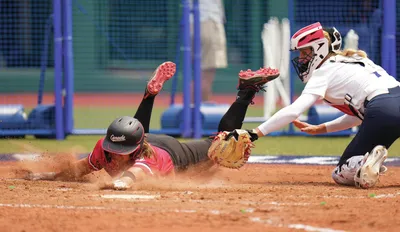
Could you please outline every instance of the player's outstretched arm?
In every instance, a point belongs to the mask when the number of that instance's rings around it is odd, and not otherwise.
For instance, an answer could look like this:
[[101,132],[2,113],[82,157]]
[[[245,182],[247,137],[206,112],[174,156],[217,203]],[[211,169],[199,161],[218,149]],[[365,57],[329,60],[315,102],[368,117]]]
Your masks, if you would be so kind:
[[294,120],[293,123],[293,125],[300,129],[303,132],[313,135],[315,135],[327,133],[327,129],[325,125],[325,124],[314,125],[303,122],[298,120]]
[[326,128],[327,132],[333,132],[345,130],[356,126],[358,126],[363,122],[358,117],[345,114],[345,115],[342,116],[331,121],[324,123],[324,124]]
[[269,119],[256,128],[254,129],[257,134],[259,138],[270,133],[277,130],[282,128],[295,120],[302,114],[312,106],[320,97],[319,95],[304,93],[290,105],[283,108],[276,113]]
[[56,174],[56,179],[65,180],[74,180],[90,173],[94,171],[93,170],[88,164],[88,157],[81,159],[73,163],[68,167],[61,171]]
[[302,131],[313,135],[335,132],[344,130],[360,125],[362,121],[357,117],[348,115],[344,115],[342,116],[337,118],[331,121],[327,122],[317,125],[313,125],[297,120],[293,121],[293,124]]
[[29,173],[26,177],[25,179],[32,180],[74,180],[92,172],[94,170],[89,167],[88,162],[88,158],[84,158],[84,159],[79,160],[69,165],[62,170],[58,172],[33,173]]

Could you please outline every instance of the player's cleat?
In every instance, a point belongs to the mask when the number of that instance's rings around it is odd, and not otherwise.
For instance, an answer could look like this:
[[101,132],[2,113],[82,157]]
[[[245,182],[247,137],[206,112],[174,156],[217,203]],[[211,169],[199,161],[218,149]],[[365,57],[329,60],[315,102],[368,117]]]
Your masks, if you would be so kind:
[[387,149],[384,146],[378,145],[371,152],[366,154],[363,161],[363,165],[358,169],[354,178],[355,183],[356,187],[363,188],[371,188],[377,183],[379,179],[379,175],[385,173],[387,170],[387,168],[381,164],[386,160],[388,153]]
[[172,62],[168,61],[167,61],[158,66],[158,67],[154,72],[146,87],[146,92],[144,98],[157,95],[162,88],[164,83],[171,78],[175,74],[176,70],[176,64]]
[[239,72],[239,80],[238,89],[253,88],[257,91],[258,91],[262,88],[264,84],[277,78],[280,74],[278,69],[274,69],[267,67],[269,68],[261,68],[257,71],[253,71],[249,69],[245,71],[243,71],[243,70]]

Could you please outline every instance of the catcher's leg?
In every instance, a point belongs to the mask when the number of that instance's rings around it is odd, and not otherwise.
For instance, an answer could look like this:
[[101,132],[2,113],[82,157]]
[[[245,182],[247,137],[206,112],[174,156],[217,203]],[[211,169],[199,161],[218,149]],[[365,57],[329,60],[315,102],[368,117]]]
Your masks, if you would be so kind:
[[175,73],[176,69],[176,65],[172,62],[167,61],[158,66],[156,70],[155,70],[146,87],[145,93],[143,98],[138,108],[134,117],[140,121],[144,127],[145,133],[149,133],[149,127],[153,106],[155,97],[159,92],[162,88],[164,83],[172,77]]
[[393,132],[384,128],[389,128],[385,124],[390,120],[377,117],[369,117],[367,113],[363,123],[361,125],[357,134],[346,148],[337,166],[332,174],[332,177],[336,183],[346,185],[354,185],[366,188],[371,187],[376,184],[379,178],[379,174],[385,172],[387,168],[382,165],[387,156],[387,152],[385,147],[390,147],[393,142],[398,138],[397,133],[391,133]]
[[344,185],[348,185],[352,186],[356,185],[357,187],[368,188],[374,186],[378,180],[380,175],[384,174],[388,169],[382,164],[387,157],[387,150],[383,146],[377,145],[371,152],[367,152],[364,156],[354,156],[348,159],[345,164],[339,165],[335,168],[332,174],[332,177],[336,183]]
[[240,129],[246,114],[248,106],[253,103],[253,99],[255,96],[255,94],[261,90],[263,85],[279,76],[279,71],[276,69],[266,68],[262,68],[254,72],[250,70],[244,71],[240,71],[239,76],[238,93],[235,101],[230,107],[221,120],[219,124],[218,131],[231,131],[235,129]]
[[380,174],[386,171],[386,167],[382,165],[387,157],[388,153],[386,148],[389,148],[400,136],[400,115],[399,111],[400,105],[400,88],[398,87],[389,90],[390,97],[382,95],[372,99],[366,106],[366,111],[365,118],[359,132],[361,131],[363,136],[359,140],[364,139],[361,144],[369,143],[369,146],[374,146],[371,152],[367,153],[363,159],[362,166],[358,169],[354,178],[356,187],[367,188],[373,187],[378,182]]
[[383,164],[387,157],[388,153],[386,148],[382,146],[378,145],[371,152],[366,154],[363,160],[362,165],[357,171],[354,177],[355,185],[361,188],[367,188],[372,187],[376,184],[379,179],[379,175],[387,171],[387,168]]

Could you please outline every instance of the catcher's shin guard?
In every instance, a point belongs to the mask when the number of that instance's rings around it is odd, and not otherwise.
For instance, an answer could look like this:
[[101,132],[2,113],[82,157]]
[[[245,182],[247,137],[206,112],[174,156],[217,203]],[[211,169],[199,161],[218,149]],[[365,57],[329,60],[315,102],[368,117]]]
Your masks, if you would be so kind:
[[277,78],[280,74],[278,69],[266,68],[260,68],[259,70],[255,71],[253,71],[249,69],[245,71],[243,71],[243,70],[239,72],[239,80],[238,89],[252,88],[257,91],[261,89],[264,84]]
[[358,169],[354,178],[355,183],[356,187],[363,188],[370,188],[374,186],[378,182],[380,174],[382,174],[387,171],[386,167],[381,164],[386,160],[388,153],[387,149],[384,146],[378,145],[371,152],[366,154],[364,157],[362,166]]
[[361,167],[363,159],[364,156],[353,156],[347,160],[345,164],[336,167],[332,173],[332,177],[333,179],[337,184],[344,185],[354,186],[355,184],[354,178],[358,169]]
[[172,62],[168,61],[167,61],[158,66],[158,67],[154,72],[146,87],[146,92],[144,98],[157,95],[162,88],[164,83],[168,80],[175,74],[176,70],[176,64]]

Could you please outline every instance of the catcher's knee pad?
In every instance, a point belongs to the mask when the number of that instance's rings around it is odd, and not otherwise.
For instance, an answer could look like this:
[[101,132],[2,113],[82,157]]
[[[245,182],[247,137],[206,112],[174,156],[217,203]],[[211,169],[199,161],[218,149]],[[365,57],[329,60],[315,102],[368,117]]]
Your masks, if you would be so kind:
[[345,164],[337,166],[333,171],[332,173],[332,177],[334,181],[338,184],[345,185],[350,185],[354,186],[355,184],[354,177],[356,174],[357,170],[361,167],[364,156],[353,156],[347,160]]

